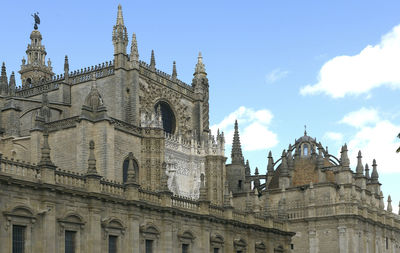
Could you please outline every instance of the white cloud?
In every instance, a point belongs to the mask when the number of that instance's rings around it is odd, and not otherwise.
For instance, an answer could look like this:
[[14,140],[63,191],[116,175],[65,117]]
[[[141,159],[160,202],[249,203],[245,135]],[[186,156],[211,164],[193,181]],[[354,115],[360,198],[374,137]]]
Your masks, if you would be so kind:
[[357,163],[357,154],[360,149],[363,157],[363,164],[367,163],[371,165],[373,159],[376,159],[378,166],[378,173],[386,173],[399,172],[400,162],[400,155],[395,152],[400,144],[400,142],[397,136],[400,131],[400,125],[397,125],[386,119],[382,119],[382,115],[376,109],[371,109],[361,108],[360,110],[348,113],[340,122],[348,124],[356,129],[356,133],[351,137],[348,144],[349,156],[353,168]]
[[400,65],[400,25],[397,25],[388,33],[382,37],[380,43],[373,46],[369,45],[364,48],[359,54],[351,56],[344,55],[335,57],[324,64],[320,70],[317,84],[311,85],[307,85],[300,90],[302,95],[324,93],[334,98],[341,98],[347,95],[353,95],[368,94],[374,88],[382,86],[388,86],[392,88],[400,88],[400,71],[397,70]]
[[399,145],[397,135],[400,131],[400,126],[394,124],[387,120],[383,120],[370,127],[363,127],[358,131],[349,143],[349,156],[354,166],[356,165],[356,158],[358,150],[362,150],[363,162],[371,165],[373,159],[376,159],[378,166],[378,173],[384,173],[399,172],[400,162],[400,155],[395,152]]
[[342,133],[334,132],[326,132],[323,137],[323,138],[334,141],[338,143],[342,143],[343,139],[343,135]]
[[285,77],[286,77],[289,72],[285,70],[281,70],[280,68],[276,68],[266,75],[266,82],[269,83],[273,83]]
[[372,108],[368,109],[363,107],[360,110],[348,113],[338,122],[343,123],[344,123],[357,128],[361,128],[369,124],[377,123],[380,119],[379,115],[377,110]]
[[228,115],[220,122],[210,127],[213,133],[216,133],[217,129],[224,131],[227,146],[226,150],[229,152],[233,137],[233,133],[234,123],[237,118],[238,121],[241,144],[244,151],[250,151],[266,149],[274,146],[278,144],[277,134],[268,129],[274,115],[270,111],[265,109],[259,110],[255,110],[242,106]]

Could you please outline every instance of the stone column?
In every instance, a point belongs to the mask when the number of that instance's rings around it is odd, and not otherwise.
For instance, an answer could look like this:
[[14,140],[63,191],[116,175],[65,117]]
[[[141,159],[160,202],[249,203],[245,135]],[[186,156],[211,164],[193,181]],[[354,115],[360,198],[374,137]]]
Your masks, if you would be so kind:
[[161,250],[167,252],[173,252],[173,249],[178,246],[172,244],[174,240],[173,233],[174,232],[173,227],[174,221],[168,218],[164,218],[163,223],[163,229],[161,233],[160,238],[159,246],[158,250]]
[[344,226],[340,226],[336,229],[338,229],[339,243],[339,252],[342,253],[348,253],[348,242],[347,233],[346,229],[348,229]]
[[309,252],[312,253],[318,253],[319,251],[318,241],[317,234],[316,230],[312,229],[313,230],[309,230]]
[[54,204],[52,203],[45,202],[44,205],[44,210],[40,212],[43,220],[42,221],[43,243],[43,247],[42,245],[43,252],[56,252],[56,235],[58,235],[57,231],[56,230],[56,209]]
[[104,238],[102,238],[101,217],[101,212],[99,209],[95,208],[90,208],[89,211],[89,215],[87,227],[87,231],[85,228],[86,233],[88,233],[87,238],[87,247],[88,253],[97,253],[101,252],[102,247]]

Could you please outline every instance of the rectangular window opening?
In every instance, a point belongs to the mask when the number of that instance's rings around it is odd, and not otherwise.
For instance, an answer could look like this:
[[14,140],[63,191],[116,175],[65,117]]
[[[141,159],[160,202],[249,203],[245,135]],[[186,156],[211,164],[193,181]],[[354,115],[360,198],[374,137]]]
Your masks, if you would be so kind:
[[145,243],[145,250],[146,248],[145,252],[148,253],[153,253],[153,240],[146,240]]
[[219,253],[219,248],[214,248],[214,253]]
[[182,253],[189,253],[189,244],[182,244]]
[[292,251],[294,248],[294,244],[291,244],[290,246]]
[[65,253],[75,253],[76,241],[75,243],[76,233],[75,231],[65,231]]
[[13,225],[12,242],[12,253],[24,253],[25,251],[25,232],[26,228],[25,226]]
[[111,253],[117,253],[117,241],[118,237],[116,236],[110,235],[109,238],[109,248],[108,252]]
[[386,248],[388,251],[389,247],[389,239],[390,238],[386,237]]

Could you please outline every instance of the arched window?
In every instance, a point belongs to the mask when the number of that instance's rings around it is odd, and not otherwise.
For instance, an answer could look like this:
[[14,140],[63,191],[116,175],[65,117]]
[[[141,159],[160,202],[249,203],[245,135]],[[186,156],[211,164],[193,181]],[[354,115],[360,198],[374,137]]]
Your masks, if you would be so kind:
[[308,144],[304,144],[303,147],[303,156],[308,156],[309,151],[309,147]]
[[176,119],[174,114],[169,104],[163,101],[159,101],[155,106],[155,110],[157,113],[158,107],[159,105],[162,117],[163,127],[165,132],[172,134],[174,134],[176,125]]
[[137,162],[133,157],[133,155],[131,152],[128,157],[124,160],[123,165],[123,183],[127,182],[128,176],[129,161],[131,158],[133,165],[136,182],[139,174],[139,168]]

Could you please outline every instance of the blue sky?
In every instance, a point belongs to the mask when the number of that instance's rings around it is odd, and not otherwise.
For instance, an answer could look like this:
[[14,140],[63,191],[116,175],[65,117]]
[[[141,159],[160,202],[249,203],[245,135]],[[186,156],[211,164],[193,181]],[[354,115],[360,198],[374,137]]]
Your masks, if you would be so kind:
[[392,194],[395,211],[400,199],[400,193],[396,184],[400,179],[400,155],[393,152],[400,143],[396,138],[400,128],[400,36],[399,1],[365,1],[118,1],[70,1],[61,3],[57,1],[2,1],[0,52],[0,61],[6,62],[8,74],[19,70],[33,25],[32,13],[39,11],[42,23],[39,29],[55,72],[62,73],[64,56],[68,54],[72,71],[113,59],[112,28],[115,22],[118,2],[122,4],[125,22],[129,35],[136,32],[140,59],[149,62],[151,50],[155,49],[156,67],[167,73],[172,72],[172,61],[177,61],[178,78],[188,83],[191,81],[198,52],[202,52],[210,84],[210,121],[214,129],[219,127],[225,131],[227,138],[227,156],[230,156],[230,145],[234,119],[238,117],[245,157],[250,160],[253,172],[256,165],[262,174],[266,171],[267,151],[271,150],[276,160],[287,145],[303,134],[305,124],[309,135],[315,137],[334,154],[338,154],[341,145],[348,142],[352,168],[356,166],[356,154],[361,148],[364,163],[372,164],[372,159],[376,158],[384,195]]

